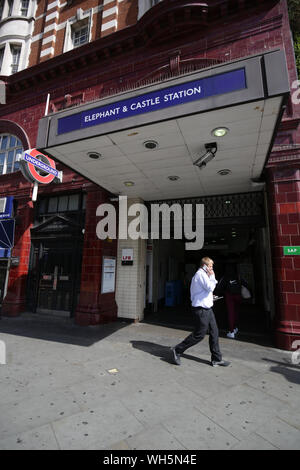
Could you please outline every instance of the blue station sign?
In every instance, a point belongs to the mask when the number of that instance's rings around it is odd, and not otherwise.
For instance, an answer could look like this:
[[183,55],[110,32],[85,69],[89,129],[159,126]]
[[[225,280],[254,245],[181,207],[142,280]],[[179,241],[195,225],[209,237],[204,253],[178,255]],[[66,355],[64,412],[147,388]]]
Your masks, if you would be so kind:
[[12,218],[13,216],[13,201],[14,197],[12,196],[6,196],[8,197],[0,198],[0,220],[3,219]]
[[223,94],[245,89],[247,88],[245,68],[240,68],[236,70],[220,74],[162,89],[142,95],[94,108],[64,117],[58,119],[58,127],[57,131],[58,135],[121,119],[132,117],[138,115],[163,109]]

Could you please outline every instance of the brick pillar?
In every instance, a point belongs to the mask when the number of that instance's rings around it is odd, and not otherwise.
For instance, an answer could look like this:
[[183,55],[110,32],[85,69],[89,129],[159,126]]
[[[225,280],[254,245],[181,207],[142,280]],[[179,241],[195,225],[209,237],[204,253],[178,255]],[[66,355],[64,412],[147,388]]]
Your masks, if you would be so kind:
[[8,286],[7,293],[4,299],[2,307],[2,315],[7,316],[17,316],[26,310],[26,288],[29,262],[31,241],[30,240],[30,231],[33,221],[33,202],[27,198],[18,200],[18,205],[16,217],[16,224],[14,242],[14,246],[12,256],[19,258],[19,265],[15,267],[11,267],[9,273]]
[[96,215],[97,206],[102,203],[109,203],[109,195],[103,190],[98,187],[88,188],[86,200],[86,215],[81,278],[81,282],[79,302],[75,314],[75,322],[82,326],[93,325],[110,322],[117,319],[117,306],[115,300],[115,293],[111,293],[101,294],[101,287],[102,265],[103,256],[116,256],[117,252],[117,240],[105,241],[98,239],[96,235],[96,226],[100,219]]
[[114,32],[118,29],[118,0],[103,0],[102,24],[101,27],[101,37],[107,36],[108,35]]
[[299,165],[293,164],[286,166],[268,168],[268,181],[269,211],[273,258],[273,263],[275,290],[275,301],[277,308],[274,326],[275,340],[276,347],[287,350],[291,350],[293,341],[300,340],[300,256],[284,255],[283,246],[300,246],[300,174]]
[[58,24],[60,11],[60,2],[53,2],[50,0],[48,0],[47,5],[47,9],[45,19],[44,29],[42,42],[40,54],[40,60],[41,62],[49,59],[54,56],[55,52],[56,34],[56,29]]

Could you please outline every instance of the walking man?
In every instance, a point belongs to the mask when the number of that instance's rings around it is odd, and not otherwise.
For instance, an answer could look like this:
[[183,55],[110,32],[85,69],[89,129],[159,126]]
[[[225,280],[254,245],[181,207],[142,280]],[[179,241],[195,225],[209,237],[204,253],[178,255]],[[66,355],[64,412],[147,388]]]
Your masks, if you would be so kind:
[[205,336],[208,331],[209,334],[209,344],[211,355],[211,364],[213,367],[220,366],[228,366],[231,362],[223,361],[219,346],[219,333],[214,314],[212,309],[213,303],[213,292],[217,283],[213,269],[213,260],[205,256],[201,261],[201,266],[192,279],[190,291],[191,295],[192,309],[195,322],[195,327],[193,333],[188,336],[179,344],[172,348],[173,361],[176,365],[180,365],[180,356],[184,351],[200,342]]

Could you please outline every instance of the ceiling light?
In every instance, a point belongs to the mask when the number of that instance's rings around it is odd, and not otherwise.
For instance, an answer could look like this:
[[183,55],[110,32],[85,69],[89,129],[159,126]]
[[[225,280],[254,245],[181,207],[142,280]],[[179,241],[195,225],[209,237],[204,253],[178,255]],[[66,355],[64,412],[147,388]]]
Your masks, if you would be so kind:
[[211,143],[205,144],[206,152],[205,154],[196,160],[193,164],[194,165],[199,167],[199,169],[203,169],[207,164],[209,162],[214,158],[217,151],[217,143],[213,142],[215,143]]
[[138,135],[138,132],[133,132],[129,134],[127,135],[129,136],[133,136]]
[[225,203],[226,204],[231,204],[231,201],[230,200],[226,200]]
[[233,172],[229,169],[223,169],[219,171],[216,173],[222,176],[225,176],[230,174]]
[[215,129],[210,133],[214,136],[217,137],[224,137],[229,131],[229,129],[225,127],[220,127]]
[[178,176],[168,176],[168,179],[171,181],[176,181],[180,179]]
[[157,148],[158,147],[158,143],[156,141],[152,140],[148,140],[144,142],[143,143],[144,147],[149,150],[153,150]]
[[130,187],[134,186],[135,183],[131,181],[125,181],[124,184],[126,187]]
[[87,154],[89,158],[94,159],[98,159],[102,157],[103,156],[99,153],[95,152],[88,152]]

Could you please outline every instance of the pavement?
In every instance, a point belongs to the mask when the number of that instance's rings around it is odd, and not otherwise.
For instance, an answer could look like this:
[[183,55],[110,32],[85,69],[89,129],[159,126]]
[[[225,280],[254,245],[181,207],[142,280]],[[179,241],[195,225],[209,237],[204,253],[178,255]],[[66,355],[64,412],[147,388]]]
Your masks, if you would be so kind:
[[257,339],[240,336],[234,341],[220,336],[220,344],[224,359],[231,361],[230,367],[211,367],[207,336],[200,344],[189,349],[183,356],[180,367],[173,364],[170,348],[184,338],[190,331],[151,324],[118,322],[100,326],[79,327],[68,320],[60,319],[55,321],[28,313],[16,318],[3,318],[0,322],[0,339],[6,345],[6,364],[0,365],[0,450],[52,450],[59,449],[120,450],[124,452],[137,449],[144,450],[253,450],[300,449],[300,365],[291,362],[291,353],[258,343]]

